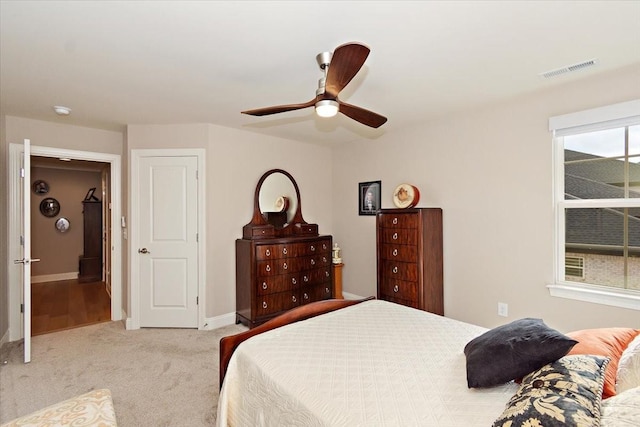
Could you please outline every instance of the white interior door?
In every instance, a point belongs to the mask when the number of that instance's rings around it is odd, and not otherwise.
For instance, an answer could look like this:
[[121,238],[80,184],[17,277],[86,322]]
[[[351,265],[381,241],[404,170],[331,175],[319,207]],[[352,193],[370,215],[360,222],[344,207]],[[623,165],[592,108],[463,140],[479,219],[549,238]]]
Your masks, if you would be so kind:
[[21,219],[21,236],[20,240],[22,248],[21,259],[14,260],[14,263],[22,265],[22,320],[24,344],[24,363],[31,362],[31,262],[40,261],[37,259],[31,259],[31,254],[30,187],[30,140],[24,139],[20,173],[22,182],[20,196],[22,210],[20,215]]
[[181,156],[175,157],[151,156],[139,158],[139,186],[136,197],[138,205],[139,219],[139,246],[137,254],[139,270],[140,310],[140,327],[198,327],[198,184],[197,180],[198,160],[197,156]]

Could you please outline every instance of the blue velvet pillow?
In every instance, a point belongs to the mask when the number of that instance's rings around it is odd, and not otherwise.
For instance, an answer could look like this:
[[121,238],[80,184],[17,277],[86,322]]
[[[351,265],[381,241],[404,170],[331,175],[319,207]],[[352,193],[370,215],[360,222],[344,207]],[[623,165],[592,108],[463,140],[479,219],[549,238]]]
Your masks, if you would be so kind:
[[554,329],[550,328],[541,319],[525,318],[492,329],[470,341],[464,348],[464,353],[466,357],[467,383],[469,388],[489,387],[505,383],[511,380],[523,377],[549,363],[553,362],[566,355],[577,342]]

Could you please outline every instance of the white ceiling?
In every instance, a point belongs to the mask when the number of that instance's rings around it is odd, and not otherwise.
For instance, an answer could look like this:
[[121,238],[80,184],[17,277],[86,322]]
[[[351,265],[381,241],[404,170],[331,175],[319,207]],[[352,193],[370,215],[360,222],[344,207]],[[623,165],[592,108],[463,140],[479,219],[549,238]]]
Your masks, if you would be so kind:
[[[334,144],[364,138],[373,138],[456,111],[472,108],[640,62],[640,1],[295,1],[0,1],[0,108],[4,114],[120,131],[128,124],[211,123],[258,133],[321,144]],[[331,119],[316,118],[312,108],[262,117],[240,115],[241,110],[312,100],[321,74],[315,56],[350,41],[362,42],[372,50],[362,70],[340,95],[340,99],[387,116],[389,121],[376,131],[340,115]],[[597,57],[597,66],[550,79],[541,78],[540,73]],[[60,118],[53,113],[54,104],[72,108],[72,115]]]

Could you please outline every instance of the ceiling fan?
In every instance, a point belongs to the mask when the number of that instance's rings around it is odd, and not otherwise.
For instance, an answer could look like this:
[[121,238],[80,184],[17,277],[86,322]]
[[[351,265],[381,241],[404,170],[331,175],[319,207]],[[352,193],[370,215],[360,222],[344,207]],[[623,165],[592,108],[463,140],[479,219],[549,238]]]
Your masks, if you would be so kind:
[[296,110],[314,106],[318,115],[322,117],[333,117],[339,112],[367,126],[377,128],[386,122],[387,118],[369,110],[343,102],[337,96],[349,83],[362,67],[370,51],[369,47],[353,42],[338,46],[333,53],[329,52],[320,53],[316,57],[319,66],[324,72],[324,77],[319,80],[315,98],[305,103],[274,106],[245,111],[241,113],[256,116],[262,116]]

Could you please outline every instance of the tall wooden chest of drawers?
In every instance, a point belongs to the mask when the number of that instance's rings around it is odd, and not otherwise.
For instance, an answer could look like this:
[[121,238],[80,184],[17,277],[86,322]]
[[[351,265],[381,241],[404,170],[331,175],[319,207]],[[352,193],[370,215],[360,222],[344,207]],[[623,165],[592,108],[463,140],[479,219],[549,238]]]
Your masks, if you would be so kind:
[[315,301],[333,298],[332,257],[331,259],[332,236],[317,236],[309,237],[274,238],[250,240],[236,239],[236,322],[246,324],[252,328],[292,308]]
[[438,208],[412,208],[408,209],[381,209],[377,215],[377,298],[398,303],[444,316],[443,299],[443,263],[442,210]]

